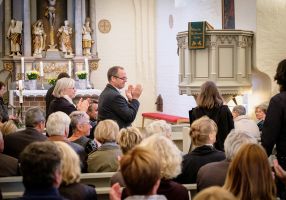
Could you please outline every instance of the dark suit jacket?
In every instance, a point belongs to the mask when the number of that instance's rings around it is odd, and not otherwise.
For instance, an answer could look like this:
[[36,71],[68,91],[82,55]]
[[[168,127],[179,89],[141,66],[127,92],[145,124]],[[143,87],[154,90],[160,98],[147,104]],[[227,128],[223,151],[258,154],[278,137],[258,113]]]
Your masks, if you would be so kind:
[[192,122],[201,117],[206,115],[208,117],[216,122],[218,129],[218,131],[216,137],[216,141],[214,145],[216,149],[223,151],[224,151],[224,143],[225,139],[231,130],[234,129],[234,123],[232,114],[229,109],[227,105],[223,105],[219,107],[215,107],[211,109],[203,108],[199,107],[193,108],[193,109],[189,111],[190,123],[191,126]]
[[209,163],[201,167],[198,172],[197,179],[197,190],[198,192],[208,187],[215,186],[223,186],[224,184],[227,172],[230,162],[226,160],[224,160],[222,161]]
[[27,146],[31,143],[37,141],[43,141],[47,140],[47,137],[44,135],[38,132],[36,129],[27,127],[25,130],[23,130],[4,136],[4,142],[5,146],[4,151],[3,153],[9,155],[18,159],[20,154],[24,149]]
[[224,160],[225,156],[224,152],[219,151],[214,148],[214,147],[206,145],[204,145],[194,149],[191,153],[186,154],[183,158],[182,167],[182,172],[176,179],[175,177],[175,181],[180,183],[183,184],[196,183],[197,175],[199,169],[203,166],[208,163]]
[[9,119],[8,111],[7,107],[8,106],[4,104],[4,101],[2,97],[0,97],[0,115],[2,115],[2,122],[8,121]]
[[67,114],[68,115],[70,115],[73,111],[77,111],[76,107],[67,100],[65,98],[61,97],[59,98],[55,98],[50,104],[49,110],[47,114],[47,119],[49,115],[55,112],[60,111],[61,111]]
[[107,119],[109,119],[113,120],[117,122],[120,128],[124,128],[130,126],[136,117],[137,112],[140,104],[139,101],[134,99],[129,102],[120,94],[116,88],[109,84],[107,84],[107,85],[101,94],[99,98],[98,113],[98,119],[99,121]]
[[0,177],[16,176],[19,175],[18,164],[18,160],[16,158],[0,153]]
[[70,200],[97,200],[97,195],[95,190],[96,189],[92,187],[81,183],[72,183],[74,184],[66,185],[62,184],[59,189],[60,194],[64,197]]
[[55,98],[52,94],[55,87],[56,86],[53,86],[49,88],[47,92],[45,97],[46,105],[46,113],[48,113],[50,104]]
[[30,189],[25,189],[25,191],[23,195],[24,196],[16,199],[21,200],[55,200],[66,200],[65,198],[61,196],[58,190],[59,189],[53,188],[33,188],[35,189],[28,188]]

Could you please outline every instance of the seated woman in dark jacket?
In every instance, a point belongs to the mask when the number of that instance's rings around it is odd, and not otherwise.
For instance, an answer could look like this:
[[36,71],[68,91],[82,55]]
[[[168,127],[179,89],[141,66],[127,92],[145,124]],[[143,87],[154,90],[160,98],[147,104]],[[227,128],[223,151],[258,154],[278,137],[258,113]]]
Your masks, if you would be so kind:
[[64,197],[71,200],[95,200],[97,199],[97,195],[95,189],[93,187],[80,183],[80,161],[78,156],[75,152],[67,143],[60,141],[55,141],[55,142],[61,153],[62,161],[61,166],[62,178],[62,182],[59,189],[60,194]]
[[196,183],[197,174],[199,169],[204,165],[208,163],[213,162],[220,161],[225,159],[225,155],[223,151],[219,151],[212,145],[216,142],[217,127],[214,121],[210,119],[206,116],[194,121],[191,126],[190,134],[194,148],[190,153],[186,154],[183,158],[182,169],[182,173],[174,180],[182,184],[191,183]]

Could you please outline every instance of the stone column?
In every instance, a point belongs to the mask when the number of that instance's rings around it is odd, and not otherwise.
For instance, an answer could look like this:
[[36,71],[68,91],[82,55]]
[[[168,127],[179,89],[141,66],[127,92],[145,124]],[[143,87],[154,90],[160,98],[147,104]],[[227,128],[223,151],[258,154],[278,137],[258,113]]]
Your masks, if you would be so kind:
[[75,45],[73,46],[77,47],[75,49],[75,55],[78,56],[82,56],[82,13],[81,15],[82,8],[81,10],[82,5],[81,0],[77,0],[76,2],[75,0],[75,31],[74,29],[75,35]]
[[5,0],[4,5],[5,6],[4,9],[4,21],[5,19],[4,24],[5,24],[4,33],[2,34],[6,35],[4,37],[4,42],[5,40],[4,44],[5,54],[6,56],[10,55],[10,42],[7,38],[6,36],[9,28],[12,14],[11,12],[12,10],[11,4],[11,0]]
[[23,3],[24,22],[24,26],[23,27],[25,31],[24,32],[24,39],[23,43],[24,47],[24,56],[31,56],[31,22],[30,15],[31,17],[30,8],[30,0],[24,0]]
[[87,16],[86,11],[86,1],[84,0],[82,2],[81,14],[82,12],[82,22],[84,23],[86,18],[86,14]]
[[90,0],[90,6],[89,4],[90,10],[89,14],[90,12],[91,23],[91,27],[93,31],[91,36],[92,36],[93,41],[94,39],[94,44],[92,45],[91,52],[92,55],[96,55],[97,57],[97,41],[96,36],[97,38],[96,31],[96,0]]

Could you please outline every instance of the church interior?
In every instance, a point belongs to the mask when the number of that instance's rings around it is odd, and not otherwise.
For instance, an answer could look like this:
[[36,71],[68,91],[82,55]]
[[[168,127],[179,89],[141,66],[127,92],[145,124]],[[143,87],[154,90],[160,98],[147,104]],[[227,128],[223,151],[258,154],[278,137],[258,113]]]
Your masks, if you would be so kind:
[[[257,161],[265,160],[266,170],[255,170],[270,179],[260,184],[271,184],[269,196],[276,197],[275,184],[270,175],[271,169],[268,162],[268,155],[272,166],[276,167],[286,159],[283,146],[285,138],[277,139],[280,126],[275,128],[277,138],[271,137],[272,130],[269,122],[263,132],[255,120],[257,106],[267,104],[274,95],[281,93],[284,85],[275,83],[280,79],[274,78],[278,64],[285,59],[286,42],[286,0],[280,0],[64,0],[0,0],[0,81],[5,83],[7,90],[3,98],[9,109],[9,114],[16,115],[22,119],[29,108],[38,106],[47,111],[45,97],[60,73],[66,73],[76,85],[65,89],[71,89],[75,98],[68,97],[69,104],[73,106],[73,112],[82,111],[75,105],[86,106],[87,98],[99,99],[97,103],[100,108],[100,95],[112,84],[114,90],[124,96],[124,100],[135,112],[134,120],[121,126],[117,120],[110,122],[109,127],[115,126],[119,130],[132,125],[147,133],[147,127],[155,119],[167,120],[169,129],[163,139],[157,136],[153,151],[164,151],[156,149],[161,139],[168,146],[165,136],[173,141],[169,148],[177,152],[169,162],[175,162],[176,158],[185,155],[182,159],[187,159],[194,149],[204,146],[215,152],[216,161],[228,160],[231,169],[230,159],[227,154],[227,146],[236,140],[235,138],[226,139],[235,129],[234,115],[237,105],[244,105],[244,114],[253,120],[259,136],[252,142],[242,150],[235,152],[242,157],[250,155],[247,151],[252,148],[257,148],[257,152],[261,152],[262,158]],[[120,154],[116,156],[116,170],[100,173],[79,169],[78,182],[95,185],[98,199],[109,199],[110,180],[121,163],[121,152],[115,136],[101,141],[96,138],[88,138],[93,142],[88,153],[85,148],[80,147],[87,155],[83,159],[85,164],[96,157],[90,156],[106,143],[112,143]],[[219,109],[226,109],[227,117],[232,119],[230,124],[216,125],[219,121],[212,120],[195,110],[198,106],[202,87],[207,82],[214,82],[223,99],[219,99]],[[0,178],[0,195],[2,190],[4,199],[22,196],[24,189],[21,176],[16,177]],[[188,194],[188,199],[198,192],[199,184],[183,181],[186,176],[179,169],[176,175],[165,176],[183,185]],[[202,127],[208,127],[207,139],[201,143],[190,133],[196,129],[189,126],[197,123]],[[75,135],[70,135],[77,127],[70,131],[69,123],[64,129],[65,143]],[[278,145],[277,164],[271,158],[274,144]],[[87,105],[83,118],[84,123],[91,127],[91,118],[87,117]],[[223,139],[219,141],[218,137],[221,127],[228,129]],[[42,116],[39,127],[44,134],[46,118]],[[94,127],[101,126],[105,120],[96,117]],[[285,112],[278,109],[274,104],[272,114],[278,118],[275,114]],[[108,74],[112,66],[122,66],[113,74]],[[280,120],[269,117],[271,125]],[[0,137],[0,141],[9,140],[10,136]],[[286,173],[284,170],[284,178],[278,177],[286,183]],[[40,140],[49,140],[42,133]],[[165,180],[161,173],[156,180]],[[0,148],[0,157],[6,151]],[[177,166],[181,167],[182,160],[178,160]],[[286,192],[279,185],[278,191]],[[152,139],[146,138],[150,140],[147,145],[152,145]],[[110,81],[116,81],[116,88]],[[136,86],[129,89],[128,84]],[[226,181],[224,189],[230,183]],[[74,118],[66,120],[70,123]],[[55,118],[55,126],[59,124]],[[257,144],[259,141],[264,149]],[[65,77],[61,80],[71,80]],[[217,111],[222,116],[223,111]],[[220,147],[215,146],[220,141]],[[96,111],[101,112],[97,107]]]

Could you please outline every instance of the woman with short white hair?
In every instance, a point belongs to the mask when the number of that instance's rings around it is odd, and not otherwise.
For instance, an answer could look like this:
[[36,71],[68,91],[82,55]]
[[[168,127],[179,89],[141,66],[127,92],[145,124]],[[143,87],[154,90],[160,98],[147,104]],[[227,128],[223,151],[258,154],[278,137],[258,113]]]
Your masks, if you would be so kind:
[[74,111],[78,111],[77,110],[86,112],[88,108],[89,104],[89,103],[88,99],[84,100],[80,99],[76,106],[71,99],[75,98],[76,93],[75,82],[73,79],[64,77],[58,80],[54,89],[53,94],[56,98],[51,102],[48,110],[47,117],[52,113],[57,111],[61,111],[67,114],[68,115]]
[[146,137],[148,137],[154,134],[160,134],[165,136],[169,138],[170,140],[171,138],[171,134],[172,130],[171,129],[171,125],[164,120],[157,120],[149,124],[146,128]]

